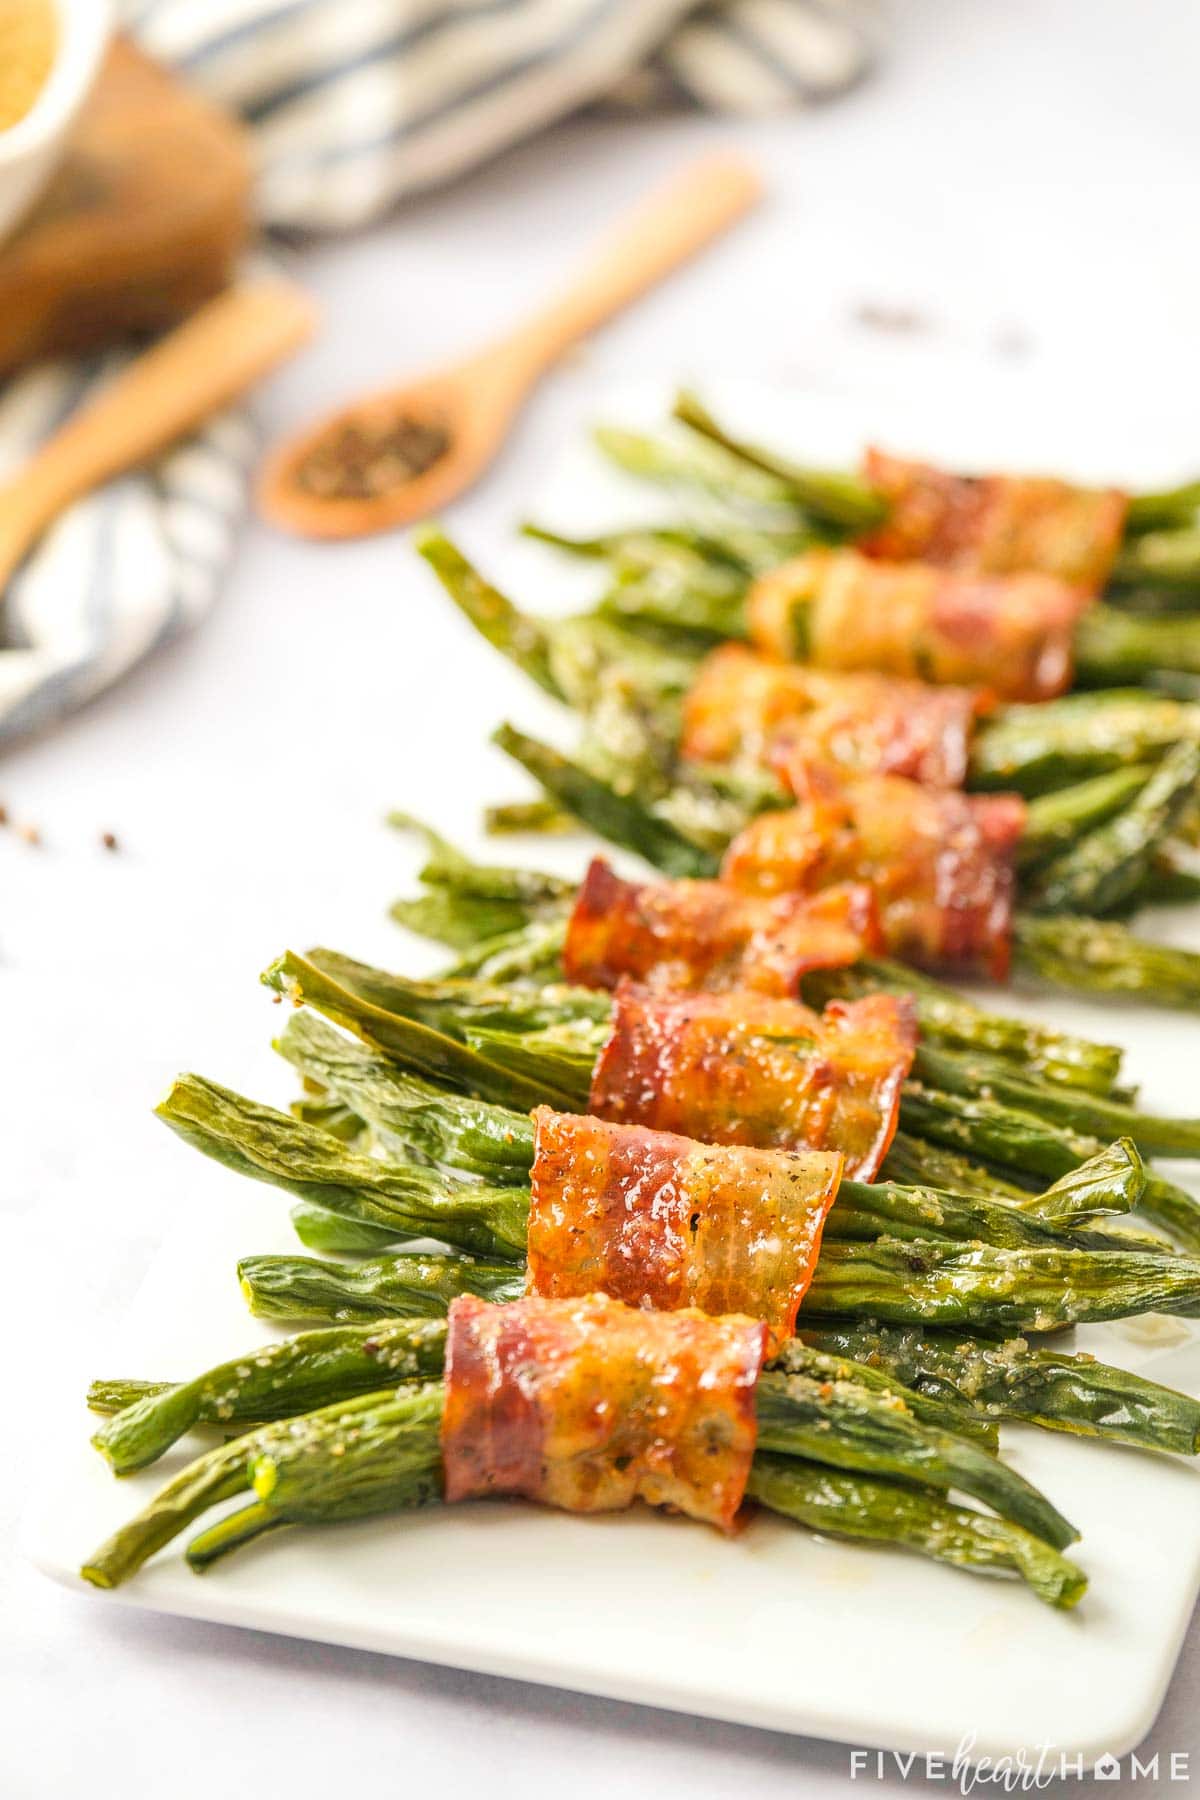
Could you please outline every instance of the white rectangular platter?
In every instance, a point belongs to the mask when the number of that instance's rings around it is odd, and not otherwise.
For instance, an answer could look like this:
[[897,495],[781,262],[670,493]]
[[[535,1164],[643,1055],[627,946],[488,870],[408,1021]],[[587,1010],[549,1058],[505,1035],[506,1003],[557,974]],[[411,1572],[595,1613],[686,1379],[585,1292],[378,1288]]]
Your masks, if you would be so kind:
[[[1006,1455],[1079,1525],[1090,1592],[1074,1615],[1043,1608],[1020,1584],[963,1575],[913,1557],[824,1541],[762,1515],[730,1542],[702,1527],[641,1512],[584,1521],[516,1505],[471,1506],[272,1538],[197,1579],[173,1551],[100,1605],[125,1604],[370,1649],[860,1745],[952,1754],[966,1741],[977,1758],[1017,1751],[1119,1756],[1143,1738],[1158,1710],[1200,1585],[1200,1471],[1183,1462],[1006,1427]],[[935,407],[891,396],[786,395],[713,382],[705,390],[739,424],[817,462],[847,461],[868,438],[964,463],[1054,467],[1148,483],[1187,472],[1187,435],[1113,420],[1110,430],[1018,389]],[[180,1148],[175,1208],[190,1221],[169,1241],[126,1320],[123,1339],[91,1373],[183,1377],[273,1334],[245,1315],[233,1271],[240,1254],[294,1248],[282,1195],[252,1185]],[[65,1418],[25,1534],[30,1554],[46,1573],[72,1584],[81,1559],[183,1462],[181,1451],[144,1475],[117,1483],[88,1445],[88,1415]],[[1011,1008],[1124,1043],[1150,1107],[1192,1112],[1197,1026],[1191,1018],[1015,997]],[[666,509],[607,475],[581,450],[538,497],[539,516],[569,528],[589,528]],[[1080,1334],[1079,1346],[1200,1394],[1200,1332],[1174,1320],[1160,1328],[1111,1326]],[[536,606],[580,589],[580,577],[542,553],[500,542],[469,547]],[[661,418],[665,394],[633,391],[606,401],[605,416],[623,422]],[[472,649],[479,732],[492,721],[492,653],[481,642]],[[451,834],[473,838],[473,817],[438,819]],[[559,847],[556,867],[582,866],[584,849]],[[1160,927],[1185,942],[1186,922],[1164,918]],[[1131,467],[1132,444],[1150,444],[1153,452]]]

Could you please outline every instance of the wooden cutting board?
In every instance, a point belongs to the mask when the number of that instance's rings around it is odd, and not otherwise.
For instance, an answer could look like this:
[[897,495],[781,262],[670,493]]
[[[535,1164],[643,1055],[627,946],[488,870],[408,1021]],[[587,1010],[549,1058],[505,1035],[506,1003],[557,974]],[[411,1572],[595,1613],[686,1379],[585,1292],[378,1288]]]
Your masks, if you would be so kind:
[[250,227],[250,162],[245,134],[235,120],[193,95],[178,80],[126,41],[116,41],[65,157],[51,184],[17,234],[0,248],[0,374],[44,355],[94,349],[170,326],[226,285]]

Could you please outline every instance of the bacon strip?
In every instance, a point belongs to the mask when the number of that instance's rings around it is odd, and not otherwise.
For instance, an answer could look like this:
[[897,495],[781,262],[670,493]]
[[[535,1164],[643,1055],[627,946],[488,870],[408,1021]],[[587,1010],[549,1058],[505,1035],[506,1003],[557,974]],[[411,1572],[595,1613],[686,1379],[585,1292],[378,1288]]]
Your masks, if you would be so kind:
[[995,475],[978,478],[950,474],[918,461],[899,458],[872,447],[864,457],[865,480],[890,502],[889,520],[860,544],[866,554],[892,561],[919,559],[946,567],[996,574],[1034,571],[1053,576],[1090,595],[1099,591],[1109,578],[1124,532],[1129,497],[1119,489],[1078,486],[1055,478]]
[[445,1497],[451,1502],[495,1495],[520,1496],[576,1513],[618,1510],[639,1499],[730,1530],[743,1498],[756,1442],[755,1391],[767,1344],[767,1326],[743,1317],[709,1318],[694,1310],[663,1314],[637,1310],[601,1295],[569,1300],[532,1298],[500,1305],[462,1296],[450,1305],[442,1436]]
[[990,696],[1010,701],[1040,701],[1064,692],[1072,679],[1074,630],[1089,600],[1083,591],[1045,573],[987,574],[948,570],[927,562],[874,562],[859,551],[819,549],[788,561],[755,582],[747,602],[752,642],[770,655],[807,661],[824,670],[872,670],[938,684],[966,684],[985,689]]
[[874,673],[832,673],[793,663],[775,661],[733,642],[713,651],[702,663],[685,700],[681,749],[684,758],[720,764],[744,758],[769,765],[784,743],[794,753],[829,761],[854,773],[897,773],[934,787],[960,787],[966,778],[970,738],[976,716],[986,708],[983,694],[966,688],[928,684]]
[[766,1321],[777,1345],[793,1335],[797,1311],[815,1269],[824,1222],[842,1180],[843,1156],[837,1151],[796,1154],[705,1144],[673,1133],[540,1109],[535,1112],[536,1142],[528,1241],[528,1291],[553,1299],[602,1292],[632,1305],[672,1312],[692,1305],[710,1314],[743,1313]]
[[820,1015],[797,1002],[746,993],[667,995],[648,992],[625,983],[614,999],[612,1030],[594,1070],[588,1109],[606,1119],[680,1133],[712,1144],[753,1146],[762,1149],[842,1151],[846,1176],[869,1181],[876,1175],[895,1133],[902,1084],[911,1066],[918,1033],[910,1000],[881,993],[847,1003],[831,1002]]
[[825,768],[792,768],[800,803],[792,810],[765,814],[752,821],[731,843],[722,866],[723,880],[752,893],[816,892],[832,884],[869,881],[877,896],[884,939],[889,953],[922,966],[1005,979],[1009,969],[1015,882],[1012,856],[1025,828],[1025,803],[1014,795],[975,796],[933,791],[895,777],[869,777],[840,784]]
[[845,967],[883,944],[874,899],[869,886],[832,887],[818,896],[780,895],[771,898],[739,892],[718,881],[690,880],[636,883],[620,879],[602,858],[591,862],[568,925],[562,961],[568,981],[590,987],[613,988],[624,975],[670,990],[744,987],[775,994],[794,993],[802,976],[811,969]]

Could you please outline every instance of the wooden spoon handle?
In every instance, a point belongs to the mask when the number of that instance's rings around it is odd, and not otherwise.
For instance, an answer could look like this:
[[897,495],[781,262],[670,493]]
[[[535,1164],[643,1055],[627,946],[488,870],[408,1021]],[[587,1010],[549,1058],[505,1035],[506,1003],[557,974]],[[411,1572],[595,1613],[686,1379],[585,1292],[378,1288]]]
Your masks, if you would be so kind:
[[689,168],[643,202],[613,234],[564,295],[515,333],[509,344],[527,354],[534,369],[543,368],[570,346],[652,286],[746,213],[761,198],[762,182],[753,166],[738,156],[725,154],[707,158]]
[[279,280],[238,287],[216,298],[141,355],[47,441],[0,496],[4,518],[3,543],[0,547],[0,583],[39,533],[69,503],[108,478],[147,459],[241,394],[248,386],[300,346],[311,335],[316,316],[312,303],[300,289]]

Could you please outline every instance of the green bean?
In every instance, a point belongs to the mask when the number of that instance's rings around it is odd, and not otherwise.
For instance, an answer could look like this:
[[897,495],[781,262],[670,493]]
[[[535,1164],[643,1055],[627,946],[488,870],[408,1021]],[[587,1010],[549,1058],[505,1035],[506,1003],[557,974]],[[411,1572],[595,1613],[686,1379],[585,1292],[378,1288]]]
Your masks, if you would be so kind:
[[569,1110],[586,1110],[590,1093],[592,1073],[600,1046],[595,1040],[583,1042],[555,1031],[514,1033],[481,1029],[468,1031],[467,1038],[473,1048],[513,1074],[534,1082],[543,1078],[553,1090],[571,1100]]
[[549,983],[562,978],[562,954],[567,925],[566,916],[535,920],[521,930],[487,938],[476,945],[473,950],[458,958],[446,973],[454,979],[481,978],[491,982],[528,982]]
[[1152,873],[1157,846],[1172,832],[1194,800],[1200,781],[1200,743],[1184,740],[1169,750],[1135,798],[1111,819],[1085,834],[1038,871],[1026,893],[1031,904],[1040,911],[1099,915],[1114,910],[1135,895]]
[[1065,1172],[1042,1192],[1015,1197],[1014,1205],[1061,1230],[1093,1223],[1111,1215],[1126,1213],[1141,1202],[1152,1180],[1132,1139],[1122,1136],[1109,1145],[1093,1149],[1087,1157]]
[[277,1186],[327,1210],[366,1224],[386,1227],[402,1240],[431,1236],[460,1249],[501,1256],[523,1254],[528,1200],[519,1190],[455,1181],[426,1168],[361,1155],[324,1133],[194,1075],[180,1076],[156,1111],[184,1140],[236,1171]]
[[87,1404],[90,1410],[98,1414],[110,1416],[145,1399],[169,1392],[177,1383],[126,1378],[97,1378],[90,1383],[87,1392]]
[[1168,1233],[1188,1254],[1200,1256],[1200,1202],[1188,1191],[1152,1171],[1148,1174],[1146,1188],[1139,1203],[1138,1211]]
[[[694,548],[692,534],[687,527],[676,524],[661,527],[637,525],[593,535],[571,535],[526,519],[517,527],[522,536],[582,559],[610,561],[625,555],[653,554],[661,547],[683,545]],[[721,560],[729,561],[718,540],[714,549]]]
[[508,934],[524,932],[530,921],[529,909],[514,903],[498,902],[438,887],[417,897],[395,900],[388,909],[392,921],[415,935],[445,945],[448,949],[469,952],[482,941]]
[[713,601],[740,596],[752,575],[771,569],[812,544],[814,534],[807,524],[760,525],[722,517],[718,529],[711,531],[687,522],[650,527],[635,526],[590,537],[574,537],[531,523],[521,525],[522,534],[581,558],[606,560],[617,572],[619,585],[645,577],[705,587]]
[[442,1034],[464,1038],[469,1029],[486,1029],[539,1031],[553,1026],[607,1023],[611,1009],[611,994],[558,982],[519,987],[477,978],[413,980],[368,965],[324,947],[310,949],[304,960],[332,982],[374,1008],[416,1021]]
[[308,1092],[292,1102],[289,1109],[298,1122],[318,1128],[352,1146],[356,1145],[364,1130],[364,1123],[358,1115],[327,1094],[317,1095]]
[[[1146,1171],[1132,1144],[1127,1139],[1104,1148],[1041,1192],[1019,1184],[1020,1170],[975,1163],[944,1148],[898,1131],[883,1165],[882,1176],[905,1187],[932,1187],[941,1203],[970,1196],[990,1206],[1007,1206],[1057,1234],[1057,1241],[1090,1248],[1137,1248],[1161,1253],[1165,1247],[1162,1238],[1129,1222],[1128,1209],[1137,1204],[1140,1212],[1172,1232],[1190,1252],[1200,1251],[1200,1209],[1190,1195]],[[1002,1221],[981,1212],[975,1237],[1002,1246],[1014,1242],[1011,1230],[1006,1237]],[[889,1235],[906,1235],[894,1226]]]
[[928,1087],[963,1096],[989,1097],[1077,1132],[1104,1139],[1131,1137],[1144,1153],[1180,1157],[1200,1156],[1200,1119],[1164,1117],[1148,1114],[1110,1098],[1023,1077],[999,1058],[951,1051],[923,1042],[918,1045],[913,1064],[914,1077]]
[[[751,565],[733,552],[726,541],[706,538],[697,531],[680,530],[671,535],[627,534],[622,545],[614,551],[610,563],[614,587],[643,584],[684,592],[703,599],[715,609],[739,608],[752,576]],[[791,543],[807,541],[807,534],[791,535]]]
[[574,833],[577,829],[576,821],[547,798],[529,801],[508,802],[486,806],[483,812],[484,829],[491,836],[516,835],[528,833],[551,834]]
[[923,1043],[935,1042],[946,1047],[1002,1056],[1051,1081],[1101,1094],[1110,1093],[1119,1073],[1123,1051],[1117,1046],[1097,1043],[1051,1027],[986,1011],[953,989],[903,965],[882,959],[865,957],[846,970],[814,971],[804,978],[804,994],[820,1005],[832,998],[858,998],[875,991],[908,994],[913,1001]]
[[524,1269],[510,1262],[488,1261],[462,1256],[383,1254],[355,1265],[297,1256],[265,1254],[243,1258],[238,1265],[238,1278],[250,1311],[256,1316],[276,1320],[313,1319],[335,1324],[391,1318],[430,1319],[444,1317],[451,1300],[463,1294],[475,1294],[492,1301],[518,1300],[524,1291]]
[[1135,910],[1144,905],[1175,905],[1193,902],[1200,898],[1200,868],[1193,866],[1194,856],[1190,846],[1185,848],[1168,841],[1160,845],[1142,882],[1128,898],[1128,910]]
[[1024,869],[1075,845],[1082,834],[1121,814],[1148,784],[1154,771],[1151,765],[1134,765],[1117,769],[1034,799],[1028,803],[1025,828],[1017,851],[1017,866]]
[[1026,1208],[1005,1200],[883,1180],[868,1184],[844,1179],[824,1229],[823,1242],[868,1242],[884,1237],[905,1241],[956,1243],[979,1242],[1003,1248],[1044,1247],[1105,1249],[1119,1247],[1106,1232],[1051,1219],[1032,1207]]
[[415,548],[431,567],[452,599],[482,636],[555,699],[565,698],[552,669],[549,627],[520,612],[470,564],[437,526],[424,526],[414,537]]
[[1141,617],[1111,606],[1093,602],[1080,619],[1075,630],[1075,653],[1077,677],[1082,684],[1128,686],[1160,671],[1195,675],[1200,673],[1200,623],[1190,617]]
[[518,904],[523,907],[556,906],[573,897],[576,884],[547,872],[480,862],[468,856],[430,826],[407,812],[393,811],[388,815],[387,824],[399,832],[419,836],[427,845],[428,857],[418,876],[422,882],[487,899]]
[[763,519],[777,521],[782,528],[801,529],[807,516],[797,503],[794,484],[757,468],[739,456],[701,437],[661,439],[612,426],[599,426],[592,435],[595,445],[609,461],[636,478],[697,491]]
[[[1115,1240],[1109,1220],[1139,1204],[1149,1180],[1133,1142],[1123,1138],[1083,1161],[1044,1191],[1033,1193],[1013,1187],[985,1170],[969,1171],[966,1190],[934,1185],[933,1178],[917,1179],[920,1167],[932,1168],[944,1181],[952,1181],[962,1173],[953,1165],[939,1170],[926,1153],[910,1160],[906,1181],[884,1180],[868,1186],[844,1180],[825,1231],[830,1239],[891,1237],[951,1241],[973,1240],[1001,1247],[1055,1243],[1064,1248],[1134,1248],[1123,1221]],[[1144,1233],[1140,1247],[1161,1252],[1162,1242]],[[898,1162],[903,1166],[906,1150],[902,1150]]]
[[477,863],[422,822],[403,812],[392,812],[387,822],[395,828],[422,835],[431,851],[419,878],[431,891],[415,899],[398,901],[390,908],[393,919],[419,935],[431,937],[453,948],[468,950],[484,938],[522,929],[535,918],[560,913],[573,891],[573,884],[541,871]]
[[806,1377],[817,1384],[852,1383],[856,1389],[867,1389],[880,1399],[901,1402],[911,1417],[934,1430],[968,1438],[994,1453],[999,1448],[999,1434],[996,1425],[982,1416],[973,1403],[955,1396],[943,1399],[904,1385],[870,1361],[856,1361],[840,1351],[829,1352],[814,1344],[794,1338],[789,1340],[766,1366],[768,1370]]
[[1050,916],[1018,912],[1014,921],[1014,957],[1019,970],[1049,984],[1077,991],[1136,998],[1164,1007],[1194,1011],[1200,1004],[1200,955],[1138,938],[1117,922],[1060,914]]
[[870,1244],[825,1244],[803,1310],[816,1315],[878,1319],[890,1323],[955,1326],[1003,1332],[1043,1331],[1157,1311],[1190,1315],[1200,1303],[1200,1261],[1141,1252],[1071,1250],[896,1242],[885,1238]]
[[757,446],[747,444],[726,433],[693,393],[682,391],[675,398],[673,417],[732,453],[740,461],[777,479],[783,491],[810,513],[836,527],[855,533],[865,531],[883,522],[888,506],[871,487],[851,474],[808,469]]
[[754,1458],[746,1495],[763,1506],[825,1535],[901,1545],[941,1562],[967,1569],[1007,1570],[1018,1574],[1043,1601],[1058,1608],[1073,1608],[1087,1588],[1082,1571],[1053,1548],[1008,1522],[953,1505],[916,1488],[763,1454]]
[[394,1246],[397,1241],[395,1232],[385,1227],[370,1224],[333,1213],[310,1202],[301,1201],[289,1209],[289,1215],[297,1237],[305,1247],[321,1255],[339,1254],[368,1255]]
[[401,1388],[342,1402],[290,1422],[286,1430],[269,1430],[250,1442],[245,1471],[258,1502],[248,1522],[245,1513],[234,1515],[232,1540],[220,1526],[189,1544],[186,1559],[195,1570],[205,1568],[221,1554],[273,1525],[338,1523],[438,1503],[443,1491],[440,1427],[445,1391],[439,1382],[416,1389]]
[[[147,1507],[114,1534],[81,1566],[81,1577],[99,1588],[111,1589],[131,1577],[153,1555],[210,1508],[246,1490],[247,1439],[242,1436],[196,1460],[157,1493]],[[263,1434],[272,1429],[279,1431],[281,1426],[263,1427]]]
[[448,1094],[328,1027],[308,1011],[294,1013],[275,1048],[307,1078],[325,1085],[370,1126],[388,1150],[414,1151],[439,1166],[450,1166],[498,1183],[517,1182],[527,1178],[529,1122],[523,1114],[471,1098]]
[[905,1130],[977,1159],[993,1160],[1053,1180],[1066,1173],[1100,1148],[1093,1138],[1045,1120],[1030,1111],[1003,1105],[986,1095],[952,1093],[911,1080],[904,1085],[900,1117]]
[[744,594],[730,583],[718,588],[711,582],[701,586],[678,570],[618,570],[596,606],[601,616],[627,629],[649,635],[651,639],[693,659],[726,639],[746,637],[747,629]]
[[1017,1179],[1018,1171],[996,1172],[994,1168],[974,1161],[946,1147],[897,1130],[881,1169],[882,1176],[902,1184],[929,1185],[939,1190],[1007,1199],[1027,1200],[1030,1191],[1027,1184],[1022,1186]]
[[[999,1165],[1002,1170],[1058,1180],[1104,1149],[1095,1138],[1022,1108],[1006,1106],[986,1094],[954,1094],[908,1082],[901,1102],[901,1120],[908,1132],[929,1138],[956,1152]],[[1142,1212],[1174,1234],[1188,1250],[1200,1254],[1200,1203],[1184,1190],[1155,1172],[1149,1172],[1139,1204]]]
[[763,1451],[781,1453],[860,1472],[899,1477],[944,1490],[957,1489],[990,1506],[1001,1515],[1061,1550],[1079,1537],[1074,1527],[1039,1493],[996,1457],[967,1440],[936,1430],[914,1419],[893,1397],[842,1379],[820,1379],[765,1370],[759,1378],[756,1394],[759,1446]]
[[505,724],[492,733],[492,741],[526,768],[543,789],[602,836],[638,852],[666,874],[673,876],[714,876],[720,859],[647,809],[636,796],[618,794],[611,786],[552,748]]
[[[256,1513],[252,1531],[245,1522],[216,1528],[228,1549],[271,1524],[305,1520],[356,1517],[436,1500],[441,1490],[439,1425],[444,1394],[439,1384],[366,1394],[307,1416],[300,1427],[295,1420],[276,1422],[201,1457],[165,1486],[136,1518],[116,1532],[82,1567],[82,1578],[103,1589],[118,1586],[209,1508],[254,1486],[268,1510]],[[291,1464],[292,1477],[281,1484],[279,1474]],[[312,1482],[301,1486],[305,1468]]]
[[446,1327],[438,1320],[422,1323],[395,1322],[314,1331],[260,1346],[197,1377],[135,1400],[112,1416],[91,1439],[119,1476],[155,1462],[179,1437],[201,1422],[224,1425],[294,1416],[358,1393],[378,1390],[383,1383],[441,1379]]
[[1200,708],[1139,689],[1105,689],[1076,693],[1038,705],[1010,705],[979,722],[971,743],[969,784],[974,788],[1018,790],[1030,796],[1095,776],[1154,761],[1181,739],[1200,736]]
[[188,1566],[195,1574],[200,1574],[223,1556],[291,1522],[273,1513],[265,1503],[255,1502],[242,1506],[199,1533],[188,1544],[185,1555]]
[[1132,495],[1129,500],[1126,521],[1127,535],[1135,536],[1147,531],[1192,523],[1200,506],[1200,482],[1193,481],[1172,489]]
[[[874,1368],[882,1382],[893,1380],[943,1402],[969,1404],[988,1418],[1028,1422],[1046,1429],[1130,1444],[1142,1448],[1192,1455],[1200,1451],[1200,1401],[1084,1354],[1072,1354],[1053,1348],[1032,1348],[1022,1339],[993,1343],[909,1327],[889,1328],[863,1323],[803,1326],[803,1342],[832,1355],[842,1353]],[[791,1345],[780,1359],[786,1367]]]
[[1181,587],[1200,591],[1200,528],[1192,524],[1171,529],[1146,531],[1127,540],[1118,556],[1113,573],[1115,580],[1132,584],[1143,582],[1154,586]]
[[525,1110],[553,1096],[486,1060],[462,1041],[446,1036],[423,1022],[377,1006],[362,993],[337,981],[326,966],[288,951],[263,973],[263,983],[298,1004],[307,1003],[374,1048],[383,1051],[416,1073],[494,1102]]

